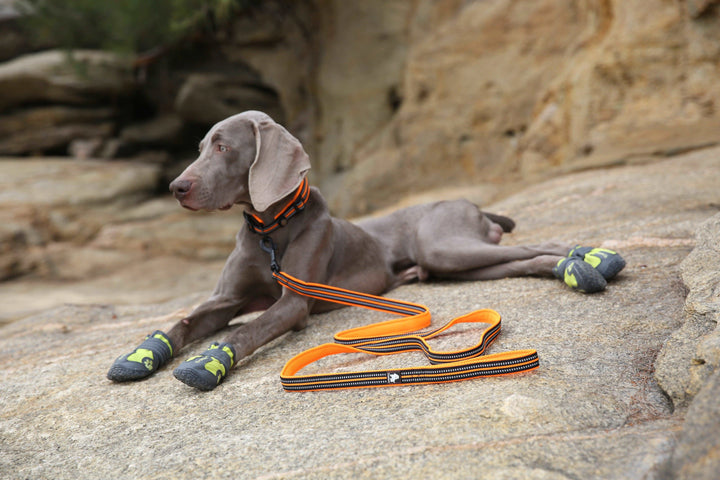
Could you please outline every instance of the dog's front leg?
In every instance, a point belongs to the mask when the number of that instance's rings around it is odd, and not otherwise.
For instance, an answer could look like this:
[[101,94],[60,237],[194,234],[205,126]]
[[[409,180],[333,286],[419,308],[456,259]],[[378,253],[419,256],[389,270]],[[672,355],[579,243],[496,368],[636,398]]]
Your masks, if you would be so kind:
[[178,367],[174,373],[176,378],[189,385],[202,390],[210,390],[216,387],[225,377],[231,368],[241,359],[247,356],[261,346],[293,329],[302,328],[305,324],[311,308],[312,300],[304,298],[291,292],[285,291],[279,300],[261,315],[249,322],[240,325],[226,337],[224,343],[213,343],[203,354],[191,357]]
[[223,328],[238,314],[265,308],[269,305],[270,301],[258,301],[271,298],[273,292],[258,290],[258,281],[250,275],[243,275],[238,272],[252,271],[241,249],[236,248],[230,256],[223,269],[220,280],[211,297],[194,310],[191,314],[176,323],[167,333],[158,330],[148,335],[140,345],[129,353],[117,358],[108,372],[108,378],[118,382],[142,379],[151,375],[178,353],[188,343]]
[[258,348],[291,330],[301,329],[305,326],[311,307],[312,300],[300,296],[291,292],[286,291],[280,299],[269,309],[252,321],[240,325],[227,336],[225,341],[233,346],[237,354],[237,359],[241,359],[251,354]]
[[188,316],[179,321],[168,331],[168,335],[177,351],[197,339],[206,336],[223,328],[238,314],[243,313],[242,308],[247,302],[246,300],[229,297],[213,295],[199,306]]
[[207,335],[224,327],[239,313],[248,302],[243,299],[219,296],[214,296],[199,306],[187,317],[177,322],[167,333],[157,330],[149,335],[145,339],[139,346],[129,353],[117,358],[108,372],[107,377],[111,380],[118,382],[137,380],[145,378],[153,374],[173,357],[187,344],[198,338]]

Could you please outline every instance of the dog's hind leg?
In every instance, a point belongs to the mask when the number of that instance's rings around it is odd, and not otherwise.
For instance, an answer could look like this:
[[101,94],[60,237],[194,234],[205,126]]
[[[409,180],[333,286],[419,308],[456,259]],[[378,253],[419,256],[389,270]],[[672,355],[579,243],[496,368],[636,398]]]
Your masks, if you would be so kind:
[[437,278],[443,278],[459,280],[471,280],[475,281],[484,280],[493,280],[512,277],[527,276],[553,276],[552,270],[563,257],[556,255],[540,255],[529,259],[517,260],[490,266],[472,269],[456,272],[436,272],[432,275]]
[[[473,238],[455,237],[450,237],[442,240],[424,243],[418,241],[417,256],[417,263],[433,275],[437,276],[452,277],[452,274],[502,265],[506,265],[512,262],[528,260],[541,256],[553,256],[557,257],[556,261],[567,254],[571,247],[563,244],[550,243],[526,246],[504,246],[487,243]],[[506,271],[514,276],[538,274],[538,269],[542,267],[545,262],[536,262],[536,264],[526,263],[518,263],[512,268],[498,268],[498,273]],[[491,278],[503,278],[496,276]]]

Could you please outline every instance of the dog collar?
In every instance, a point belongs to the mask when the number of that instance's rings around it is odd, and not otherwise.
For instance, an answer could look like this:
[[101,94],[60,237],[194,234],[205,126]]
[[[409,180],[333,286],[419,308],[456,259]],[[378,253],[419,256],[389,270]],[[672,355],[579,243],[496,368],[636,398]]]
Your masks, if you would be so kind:
[[286,225],[290,218],[303,210],[307,203],[309,196],[309,187],[307,178],[304,178],[293,197],[288,203],[274,218],[271,222],[266,224],[256,215],[250,214],[243,212],[248,228],[254,233],[263,235],[267,235]]

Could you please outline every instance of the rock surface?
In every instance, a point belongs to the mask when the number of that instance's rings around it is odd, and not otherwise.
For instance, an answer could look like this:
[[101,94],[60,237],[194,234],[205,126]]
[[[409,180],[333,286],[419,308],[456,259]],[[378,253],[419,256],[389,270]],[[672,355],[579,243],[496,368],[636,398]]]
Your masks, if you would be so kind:
[[[267,1],[242,3],[247,6],[202,41],[187,41],[186,49],[136,58],[133,68],[105,52],[77,52],[77,58],[88,64],[89,77],[75,76],[72,67],[62,64],[63,53],[55,50],[26,55],[0,64],[0,111],[13,116],[34,115],[37,107],[94,105],[103,97],[118,108],[110,119],[96,122],[67,122],[12,138],[0,137],[0,153],[59,154],[71,142],[74,155],[123,158],[159,148],[166,151],[163,163],[179,163],[194,156],[198,139],[217,120],[246,109],[265,109],[301,140],[313,159],[312,180],[322,187],[334,211],[343,216],[363,214],[391,205],[418,190],[545,179],[561,172],[646,161],[720,143],[720,8],[715,0],[537,0],[527,4],[509,0],[462,1],[454,0],[365,0],[359,3],[342,0]],[[132,133],[149,125],[163,127],[151,137],[139,138]],[[114,96],[131,93],[133,98],[120,102]],[[166,126],[153,121],[164,118],[176,119]],[[0,23],[0,37],[12,33]]]
[[[403,17],[395,6],[377,6],[383,12],[371,12],[392,23],[384,26],[388,32],[404,28],[405,50],[392,50],[405,65],[401,72],[394,72],[401,103],[381,129],[378,124],[342,138],[335,155],[322,155],[323,168],[330,173],[337,162],[344,168],[324,178],[332,206],[341,213],[375,209],[418,189],[451,183],[506,181],[510,178],[544,178],[562,171],[619,163],[649,155],[664,155],[719,142],[718,75],[720,9],[712,2],[666,2],[662,0],[609,0],[582,2],[546,0],[526,4],[503,0],[469,2],[420,0]],[[388,57],[388,48],[378,41],[376,50],[367,51],[376,43],[366,41],[355,46],[360,55]],[[327,109],[318,124],[333,128],[338,122]],[[343,70],[333,68],[328,75],[337,75],[337,85],[348,79],[341,77]],[[335,137],[319,138],[322,153],[324,143],[337,143]],[[357,15],[360,22],[373,15]],[[334,89],[328,87],[326,95],[335,95]]]
[[130,94],[135,87],[130,62],[108,52],[79,50],[73,52],[70,58],[66,52],[58,50],[49,50],[20,57],[0,65],[0,89],[4,92],[0,97],[0,111],[28,103],[65,103],[77,105],[95,104],[100,99],[107,100],[115,96]]
[[87,50],[74,51],[71,55],[59,50],[49,50],[43,52],[28,54],[0,64],[0,155],[42,154],[48,152],[64,154],[69,144],[75,141],[89,139],[107,139],[114,136],[117,118],[124,109],[121,105],[135,93],[136,87],[130,62],[122,57],[106,52]]
[[[174,379],[171,372],[185,357],[205,349],[210,338],[192,344],[154,377],[140,383],[114,385],[104,376],[115,357],[130,350],[151,330],[167,328],[190,310],[212,287],[217,276],[190,278],[180,269],[158,276],[166,266],[179,263],[178,256],[136,257],[135,278],[152,295],[174,282],[194,294],[152,304],[123,304],[117,296],[137,289],[126,276],[100,275],[88,281],[66,281],[59,292],[87,292],[90,284],[97,286],[89,303],[64,304],[56,297],[54,307],[0,327],[0,377],[3,401],[0,407],[0,472],[4,478],[404,478],[713,478],[718,469],[718,380],[716,342],[718,253],[720,149],[706,149],[651,164],[582,172],[556,178],[489,205],[486,209],[514,217],[519,227],[502,241],[513,244],[566,240],[617,248],[629,264],[603,294],[579,295],[553,279],[522,278],[470,283],[442,282],[403,286],[390,296],[429,305],[437,324],[476,308],[494,308],[503,315],[503,331],[490,353],[522,348],[537,348],[542,367],[528,374],[432,386],[292,394],[283,392],[277,376],[285,361],[302,350],[330,340],[335,331],[383,319],[376,313],[348,308],[312,317],[307,329],[284,336],[244,360],[219,388],[207,394],[194,391]],[[408,355],[375,359],[358,357],[329,360],[315,369],[364,369],[417,364],[424,360]],[[165,204],[152,203],[107,216],[108,222],[151,224],[170,214]],[[478,332],[465,330],[439,338],[437,348],[449,349],[470,344]],[[123,241],[112,247],[96,244],[94,248],[127,254],[142,250]],[[699,314],[706,325],[701,336],[693,331],[679,343],[688,322],[696,322]],[[698,389],[666,387],[669,374],[679,386],[697,382]],[[53,291],[29,291],[28,298],[53,295]],[[660,356],[665,373],[655,364]],[[88,245],[103,237],[96,233]]]
[[223,215],[194,215],[179,208],[173,198],[152,199],[158,187],[160,169],[158,165],[124,161],[104,162],[46,158],[42,159],[6,159],[0,159],[3,174],[0,178],[0,279],[17,278],[14,282],[4,284],[0,291],[0,324],[36,311],[67,302],[109,302],[152,303],[191,293],[200,278],[212,286],[225,259],[234,246],[234,235],[242,221],[242,212],[233,211]]
[[179,92],[176,99],[175,108],[179,115],[187,121],[208,125],[212,125],[226,118],[246,109],[247,105],[253,105],[256,110],[264,111],[279,122],[284,121],[281,111],[278,107],[278,101],[276,93],[269,89],[261,87],[260,81],[247,73],[236,75],[231,75],[220,73],[196,73],[189,75]]
[[678,445],[673,454],[670,470],[676,478],[701,478],[709,480],[716,477],[720,460],[720,401],[720,369],[720,330],[718,326],[720,319],[720,267],[720,213],[700,226],[697,236],[697,246],[681,265],[683,281],[689,290],[684,310],[684,323],[670,338],[664,346],[658,359],[656,375],[659,384],[667,393],[675,404],[680,407],[690,404]]
[[156,188],[160,172],[157,166],[128,162],[105,163],[59,159],[27,160],[29,159],[0,159],[3,174],[0,178],[0,246],[0,280],[26,274],[41,267],[45,263],[45,268],[53,269],[52,265],[45,262],[47,251],[52,244],[54,249],[65,243],[76,246],[94,238],[113,212],[121,212],[128,207],[148,198]]

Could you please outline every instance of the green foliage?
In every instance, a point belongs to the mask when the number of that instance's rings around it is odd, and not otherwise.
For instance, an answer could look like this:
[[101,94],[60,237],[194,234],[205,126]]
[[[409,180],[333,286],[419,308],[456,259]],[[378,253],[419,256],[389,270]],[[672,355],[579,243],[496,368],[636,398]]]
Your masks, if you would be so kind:
[[248,0],[21,0],[18,6],[26,12],[26,26],[36,39],[42,42],[56,44],[65,48],[97,48],[125,53],[138,53],[169,44],[194,31],[214,28],[215,22],[228,20],[235,12],[248,6]]

